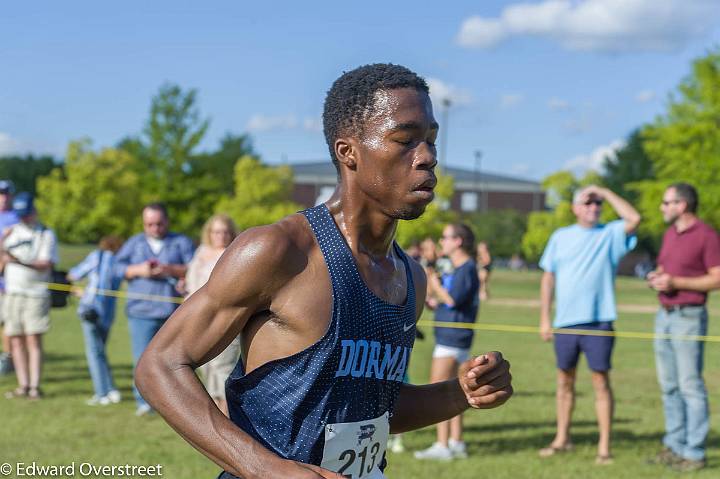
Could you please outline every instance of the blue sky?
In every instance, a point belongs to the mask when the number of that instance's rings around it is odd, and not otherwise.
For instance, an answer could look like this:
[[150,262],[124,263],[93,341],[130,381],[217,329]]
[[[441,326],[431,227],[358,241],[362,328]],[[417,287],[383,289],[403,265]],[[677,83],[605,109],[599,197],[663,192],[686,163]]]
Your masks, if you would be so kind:
[[337,75],[365,63],[390,62],[406,65],[430,81],[438,120],[442,119],[438,97],[452,98],[447,129],[447,157],[450,164],[473,168],[473,152],[481,149],[483,170],[537,179],[566,166],[579,171],[596,166],[603,153],[620,143],[632,129],[662,113],[669,94],[689,71],[691,60],[720,44],[720,2],[713,0],[513,0],[505,1],[409,2],[185,2],[10,2],[0,11],[0,154],[29,151],[62,154],[69,140],[88,136],[99,146],[114,145],[122,136],[139,132],[148,114],[150,98],[166,80],[199,91],[200,112],[213,120],[204,148],[212,148],[225,132],[249,132],[260,155],[270,163],[322,160],[328,157],[320,126],[323,96]]

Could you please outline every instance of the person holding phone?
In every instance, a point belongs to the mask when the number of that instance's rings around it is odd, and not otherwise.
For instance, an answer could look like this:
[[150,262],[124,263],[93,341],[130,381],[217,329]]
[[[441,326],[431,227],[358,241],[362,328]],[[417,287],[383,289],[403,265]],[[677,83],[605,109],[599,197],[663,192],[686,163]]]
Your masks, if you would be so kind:
[[[131,296],[127,302],[126,310],[130,332],[133,361],[135,365],[152,338],[178,306],[178,302],[169,301],[163,298],[181,297],[176,287],[178,280],[184,277],[189,263],[194,253],[194,245],[188,237],[169,231],[169,219],[166,207],[161,203],[150,203],[143,208],[142,215],[144,232],[131,237],[116,255],[116,274],[128,280],[128,291]],[[134,393],[137,404],[136,415],[141,416],[153,411],[135,387]]]

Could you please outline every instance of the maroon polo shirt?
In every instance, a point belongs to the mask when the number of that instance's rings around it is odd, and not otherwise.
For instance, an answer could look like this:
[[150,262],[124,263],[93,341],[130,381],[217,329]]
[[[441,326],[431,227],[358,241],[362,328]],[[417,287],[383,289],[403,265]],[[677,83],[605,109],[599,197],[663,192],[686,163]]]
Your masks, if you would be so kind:
[[[680,234],[673,224],[664,234],[662,245],[657,261],[658,265],[663,267],[664,271],[672,276],[689,277],[698,277],[706,274],[710,268],[720,266],[720,238],[714,229],[700,220],[696,220],[690,227]],[[659,299],[662,305],[666,306],[679,305],[696,305],[705,304],[708,294],[704,292],[685,290],[679,290],[668,293],[659,292]]]

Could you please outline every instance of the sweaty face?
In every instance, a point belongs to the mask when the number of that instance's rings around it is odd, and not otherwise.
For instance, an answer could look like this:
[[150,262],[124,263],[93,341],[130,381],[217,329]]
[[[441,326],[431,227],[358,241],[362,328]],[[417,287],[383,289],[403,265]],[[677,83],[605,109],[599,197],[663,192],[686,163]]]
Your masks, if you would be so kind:
[[430,99],[426,93],[410,88],[378,91],[375,96],[374,112],[365,122],[362,138],[356,139],[357,150],[355,179],[360,190],[393,219],[413,219],[419,217],[434,197],[434,188],[436,184],[434,169],[437,163],[435,142],[438,132],[438,125],[434,118]]
[[142,213],[144,233],[151,238],[161,239],[166,236],[168,229],[168,218],[164,215],[162,211],[146,208]]
[[665,224],[673,224],[684,211],[685,206],[685,202],[677,196],[676,188],[668,188],[664,193],[662,202],[660,208]]

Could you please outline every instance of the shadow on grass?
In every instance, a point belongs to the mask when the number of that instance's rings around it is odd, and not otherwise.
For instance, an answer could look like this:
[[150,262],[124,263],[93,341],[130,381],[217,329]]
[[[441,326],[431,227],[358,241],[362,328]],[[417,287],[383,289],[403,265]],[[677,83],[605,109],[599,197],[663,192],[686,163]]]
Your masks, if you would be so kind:
[[47,363],[61,363],[71,361],[73,362],[84,361],[85,357],[83,352],[81,351],[75,354],[64,354],[52,352],[44,352],[44,361]]
[[[552,441],[554,433],[512,437],[494,437],[488,440],[473,441],[468,448],[480,454],[495,453],[508,453],[523,452],[529,450],[537,450],[548,445]],[[626,445],[635,448],[641,443],[656,444],[660,446],[662,433],[637,433],[627,430],[615,430],[612,436],[612,443],[614,448],[622,448]],[[574,445],[581,448],[585,446],[592,447],[597,444],[598,436],[597,432],[581,432],[571,433],[571,440]]]
[[[526,422],[517,422],[486,424],[477,424],[465,425],[464,430],[470,432],[486,433],[491,432],[502,432],[516,430],[525,430],[545,428],[554,430],[556,424],[553,419],[548,421]],[[579,420],[572,423],[573,428],[582,427],[597,427],[596,421]],[[618,418],[613,421],[614,426],[638,422],[634,419],[622,418]]]

